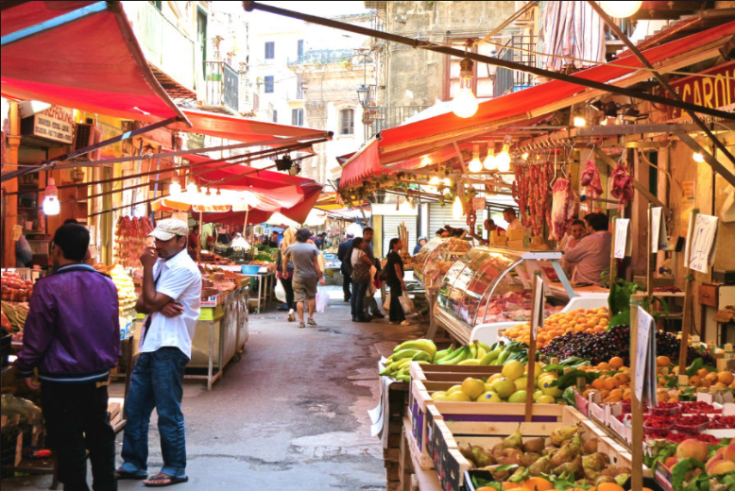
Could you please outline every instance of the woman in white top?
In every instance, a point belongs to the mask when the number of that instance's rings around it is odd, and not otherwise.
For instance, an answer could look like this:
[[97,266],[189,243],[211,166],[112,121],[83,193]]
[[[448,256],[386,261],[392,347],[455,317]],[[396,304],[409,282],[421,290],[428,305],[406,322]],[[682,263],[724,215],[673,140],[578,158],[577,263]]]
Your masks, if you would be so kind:
[[354,322],[367,322],[371,321],[364,314],[363,302],[371,279],[370,270],[372,263],[364,251],[365,243],[361,237],[353,239],[351,252],[349,257],[351,262],[352,270],[351,276],[353,284],[353,292],[351,298],[351,304],[352,318]]

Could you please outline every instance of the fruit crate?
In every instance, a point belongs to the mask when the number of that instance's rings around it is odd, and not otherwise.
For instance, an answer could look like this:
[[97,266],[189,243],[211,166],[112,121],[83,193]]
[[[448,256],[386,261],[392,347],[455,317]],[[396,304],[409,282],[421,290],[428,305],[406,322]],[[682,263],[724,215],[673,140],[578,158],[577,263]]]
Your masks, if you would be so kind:
[[[431,456],[444,491],[460,491],[464,483],[464,476],[473,466],[462,454],[459,449],[470,444],[487,449],[491,448],[518,429],[525,439],[550,436],[555,430],[577,424],[581,426],[581,437],[584,442],[592,438],[598,438],[598,451],[608,455],[612,464],[632,468],[632,457],[626,449],[608,437],[590,421],[574,408],[567,406],[557,406],[560,410],[560,419],[556,422],[539,422],[511,424],[496,422],[454,422],[446,418],[433,421]],[[650,471],[644,467],[644,475],[650,476]]]

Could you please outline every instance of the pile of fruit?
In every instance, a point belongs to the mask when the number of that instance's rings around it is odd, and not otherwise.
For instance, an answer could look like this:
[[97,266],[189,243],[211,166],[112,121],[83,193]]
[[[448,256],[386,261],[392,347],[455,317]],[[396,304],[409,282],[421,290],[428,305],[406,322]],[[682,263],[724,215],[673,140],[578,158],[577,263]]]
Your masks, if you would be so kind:
[[735,487],[735,442],[724,440],[714,445],[705,443],[695,438],[690,438],[677,443],[673,443],[662,440],[657,440],[652,444],[650,453],[645,457],[644,463],[651,469],[660,464],[669,469],[674,477],[674,489],[690,491],[732,491]]
[[[606,307],[588,310],[580,309],[567,313],[559,312],[548,317],[538,331],[537,344],[538,348],[547,346],[551,340],[561,337],[568,333],[601,333],[607,330],[609,319],[609,313]],[[530,331],[531,327],[529,323],[517,325],[505,331],[504,336],[510,339],[530,344]]]
[[0,278],[0,284],[2,300],[8,302],[29,302],[33,291],[33,282],[30,280],[24,280],[14,273],[4,272]]
[[12,336],[13,341],[21,341],[24,327],[29,310],[28,308],[20,304],[12,304],[2,301],[0,310],[3,326]]
[[[492,475],[495,483],[501,483],[502,489],[524,488],[534,490],[571,489],[575,486],[595,486],[597,491],[608,490],[622,491],[621,486],[629,479],[630,469],[612,465],[607,454],[598,452],[598,440],[593,438],[583,442],[579,434],[579,426],[572,426],[555,430],[547,439],[542,437],[524,440],[521,434],[518,430],[490,450],[475,446],[460,447],[459,452],[477,468],[489,471]],[[491,486],[497,491],[497,486]]]
[[[520,361],[514,360],[503,365],[502,373],[493,375],[485,380],[474,378],[466,378],[461,385],[456,385],[445,391],[439,391],[432,393],[431,398],[436,401],[470,402],[493,403],[525,403],[527,398],[528,373],[526,368]],[[544,404],[554,404],[562,395],[562,391],[552,384],[558,380],[558,375],[554,372],[543,372],[537,364],[533,397],[535,403]]]
[[134,284],[132,279],[121,265],[115,264],[111,266],[107,266],[102,263],[93,265],[96,270],[109,275],[116,287],[118,293],[119,307],[120,312],[134,308],[138,297],[136,293]]

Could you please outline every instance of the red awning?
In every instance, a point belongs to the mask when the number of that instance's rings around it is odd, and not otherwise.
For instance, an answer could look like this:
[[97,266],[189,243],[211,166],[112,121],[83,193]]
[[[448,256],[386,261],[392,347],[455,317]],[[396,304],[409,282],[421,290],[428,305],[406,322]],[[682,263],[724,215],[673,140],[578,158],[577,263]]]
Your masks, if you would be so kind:
[[122,118],[152,122],[174,117],[185,118],[154,77],[140,48],[119,2],[55,2],[33,1],[3,9],[0,24],[2,36],[2,72],[0,76],[0,91],[4,97],[39,101]]
[[[451,141],[458,141],[463,133],[469,137],[478,133],[478,128],[496,123],[501,126],[504,121],[515,121],[525,118],[530,119],[545,113],[543,109],[586,90],[583,86],[560,81],[552,81],[481,103],[477,112],[473,117],[465,119],[457,117],[452,112],[382,131],[378,140],[365,146],[344,165],[340,187],[355,185],[368,176],[382,173],[384,165],[401,162],[446,146]],[[648,50],[643,52],[650,63],[655,64],[717,42],[723,42],[735,33],[735,21]],[[617,80],[635,73],[638,69],[625,67],[642,67],[641,63],[633,56],[627,56],[608,64],[578,72],[573,76],[605,83],[613,83]]]
[[304,127],[292,126],[278,124],[213,113],[184,109],[183,112],[192,124],[190,129],[181,125],[181,130],[194,133],[199,133],[241,142],[254,142],[272,140],[281,137],[296,137],[315,138],[325,135],[326,132]]

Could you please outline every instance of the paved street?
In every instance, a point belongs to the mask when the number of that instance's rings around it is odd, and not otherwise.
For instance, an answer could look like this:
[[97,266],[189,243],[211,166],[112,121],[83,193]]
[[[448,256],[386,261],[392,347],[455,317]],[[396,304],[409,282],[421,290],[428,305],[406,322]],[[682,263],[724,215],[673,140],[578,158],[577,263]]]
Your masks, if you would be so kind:
[[[366,411],[378,403],[376,363],[379,349],[389,349],[394,342],[422,334],[417,329],[391,325],[384,321],[358,325],[350,321],[349,304],[342,302],[341,289],[329,286],[332,297],[328,311],[315,317],[320,326],[298,329],[296,323],[287,323],[285,313],[273,311],[262,315],[251,315],[250,336],[243,359],[231,364],[210,393],[201,382],[186,381],[184,403],[187,425],[188,474],[191,481],[171,489],[190,490],[377,490],[386,488],[380,441],[369,436],[370,424]],[[50,477],[3,479],[3,490],[25,490],[48,488]],[[152,423],[149,471],[157,471],[161,464],[157,430]],[[141,482],[122,482],[120,490],[145,489]]]

